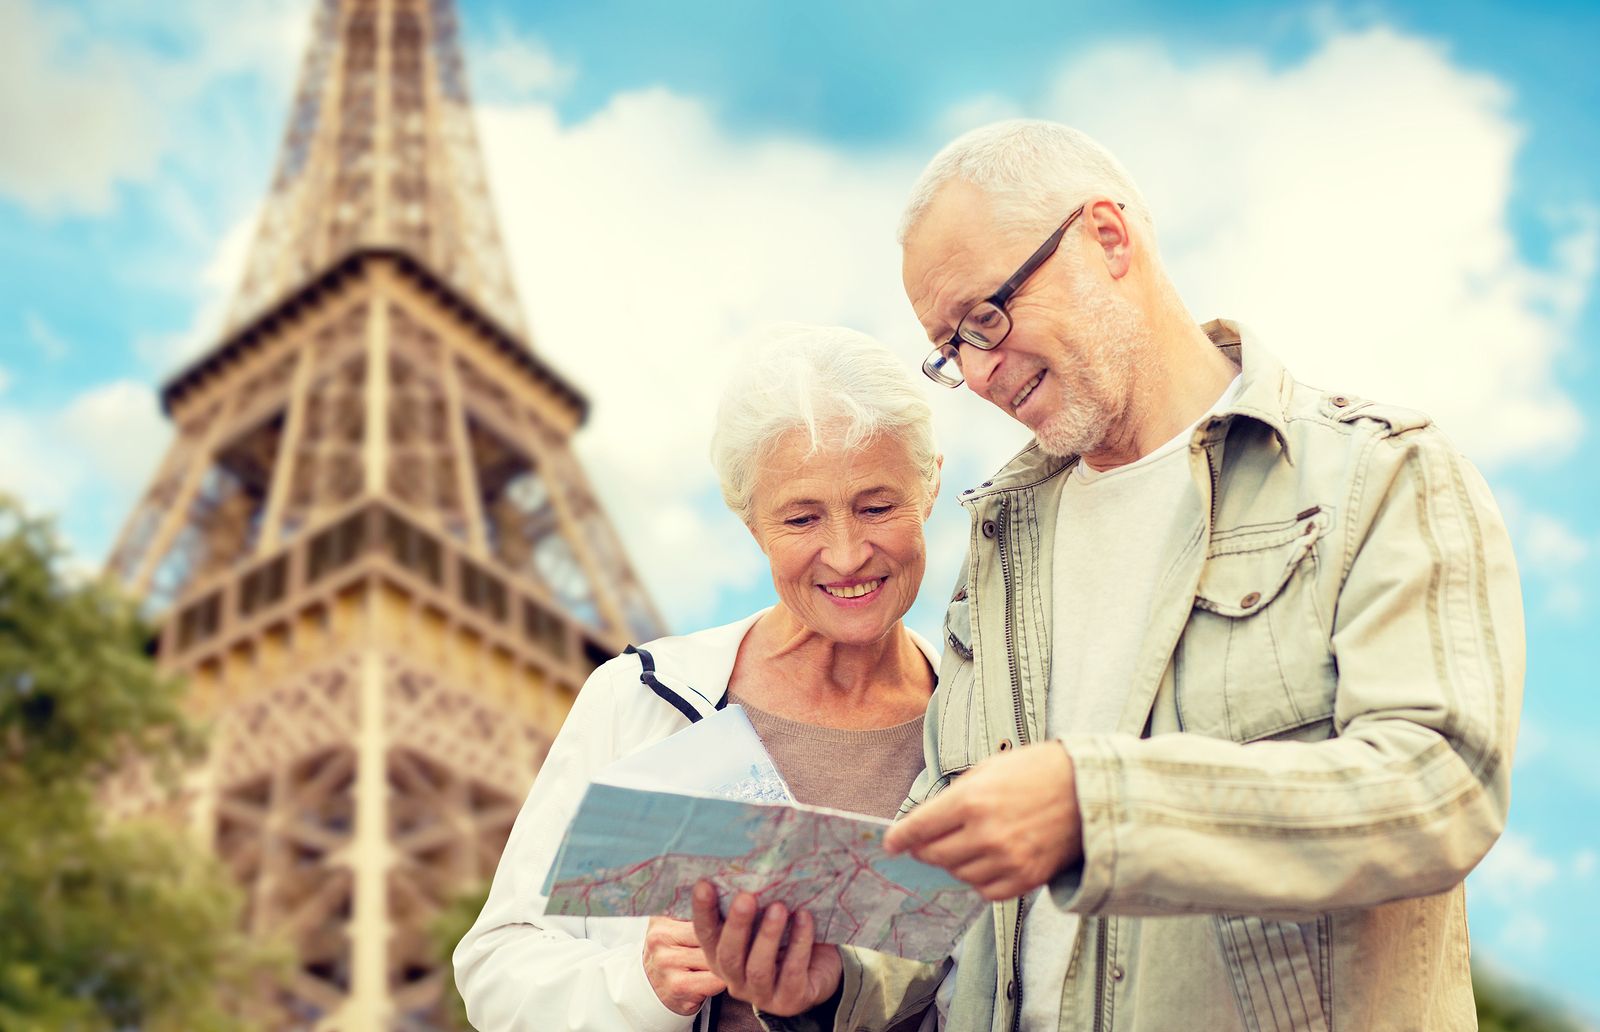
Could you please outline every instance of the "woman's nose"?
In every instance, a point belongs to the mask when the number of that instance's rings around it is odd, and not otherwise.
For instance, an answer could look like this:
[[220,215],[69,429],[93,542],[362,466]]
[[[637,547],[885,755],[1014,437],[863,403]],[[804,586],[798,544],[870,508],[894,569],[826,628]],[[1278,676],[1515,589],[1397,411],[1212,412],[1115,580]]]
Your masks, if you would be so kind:
[[853,521],[843,521],[830,527],[823,551],[822,559],[829,568],[840,574],[849,574],[859,569],[868,560],[871,550],[865,536]]

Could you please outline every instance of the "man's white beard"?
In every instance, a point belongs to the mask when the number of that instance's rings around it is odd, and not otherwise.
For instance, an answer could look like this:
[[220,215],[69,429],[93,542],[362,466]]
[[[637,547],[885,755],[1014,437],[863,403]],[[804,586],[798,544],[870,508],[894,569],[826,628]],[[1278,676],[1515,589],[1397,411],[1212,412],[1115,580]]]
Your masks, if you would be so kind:
[[1094,452],[1107,443],[1126,412],[1134,389],[1139,360],[1153,352],[1153,336],[1137,309],[1109,292],[1087,291],[1075,301],[1075,311],[1083,317],[1085,338],[1094,341],[1098,350],[1088,362],[1073,368],[1073,378],[1069,382],[1060,370],[1051,369],[1051,374],[1061,378],[1062,404],[1040,424],[1035,437],[1042,451],[1062,458]]

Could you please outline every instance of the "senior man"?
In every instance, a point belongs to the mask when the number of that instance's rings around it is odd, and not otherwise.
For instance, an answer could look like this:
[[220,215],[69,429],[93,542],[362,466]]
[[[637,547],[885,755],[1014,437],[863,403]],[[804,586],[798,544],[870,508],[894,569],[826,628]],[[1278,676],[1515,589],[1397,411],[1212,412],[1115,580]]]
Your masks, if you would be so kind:
[[[966,386],[1034,431],[1036,440],[985,484],[961,495],[973,521],[968,560],[948,609],[939,686],[926,722],[926,765],[888,842],[969,882],[997,905],[964,939],[947,1000],[947,1028],[1049,1030],[1474,1029],[1463,881],[1504,827],[1525,647],[1518,581],[1504,524],[1482,479],[1422,413],[1300,385],[1236,322],[1195,323],[1162,267],[1146,204],[1115,158],[1083,134],[1054,123],[1009,121],[955,140],[924,171],[902,223],[904,286],[934,349],[924,370],[941,384]],[[754,999],[773,1028],[885,1029],[926,1002],[947,970],[825,947],[775,963],[782,911],[755,926],[746,900],[723,923],[702,901],[699,935],[733,993]],[[1375,255],[1403,256],[1404,212],[1376,205],[1351,217],[1371,219]]]

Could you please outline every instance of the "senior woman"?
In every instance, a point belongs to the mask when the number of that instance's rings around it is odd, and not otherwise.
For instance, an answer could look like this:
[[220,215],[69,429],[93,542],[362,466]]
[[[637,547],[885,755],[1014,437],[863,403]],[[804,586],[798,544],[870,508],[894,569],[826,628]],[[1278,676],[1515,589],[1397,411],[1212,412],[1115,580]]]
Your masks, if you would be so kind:
[[[719,408],[711,450],[726,502],[747,526],[770,563],[778,601],[773,607],[728,625],[647,644],[660,680],[695,708],[708,711],[720,696],[741,704],[798,801],[892,818],[923,765],[922,718],[934,685],[937,654],[901,623],[923,580],[925,558],[923,527],[937,493],[939,465],[928,406],[905,367],[878,343],[852,330],[800,327],[771,340],[736,375]],[[600,768],[686,727],[690,717],[642,682],[640,658],[626,654],[601,665],[583,686],[517,820],[481,915],[454,952],[455,979],[479,1032],[507,1030],[634,1030],[669,1032],[760,1029],[750,1005],[729,998],[709,968],[689,922],[666,919],[581,919],[543,916],[542,881],[585,787]]]

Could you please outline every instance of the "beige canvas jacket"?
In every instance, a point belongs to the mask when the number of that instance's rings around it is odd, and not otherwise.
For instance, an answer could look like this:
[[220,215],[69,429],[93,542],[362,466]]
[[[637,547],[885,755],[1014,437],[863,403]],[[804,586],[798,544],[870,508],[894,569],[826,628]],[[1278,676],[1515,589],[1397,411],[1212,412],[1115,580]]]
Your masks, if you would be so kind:
[[[1219,320],[1205,328],[1243,372],[1238,401],[1196,429],[1188,458],[1202,501],[1202,520],[1164,545],[1163,576],[1119,732],[1064,738],[1075,765],[1086,855],[1049,885],[1056,902],[1084,915],[1060,1002],[1063,1031],[1475,1029],[1463,881],[1503,829],[1524,668],[1522,603],[1509,539],[1486,484],[1423,414],[1301,386],[1235,324]],[[940,681],[926,723],[927,769],[914,786],[907,810],[992,753],[1042,737],[1050,662],[1052,600],[1073,586],[1051,583],[1051,539],[1066,461],[1030,448],[961,500],[972,516],[969,561],[948,610]],[[1023,985],[1019,902],[999,904],[964,939],[947,1029],[1014,1029]],[[773,1029],[885,1029],[927,1002],[944,971],[846,948],[845,980],[836,1003],[793,1019],[768,1018]]]

